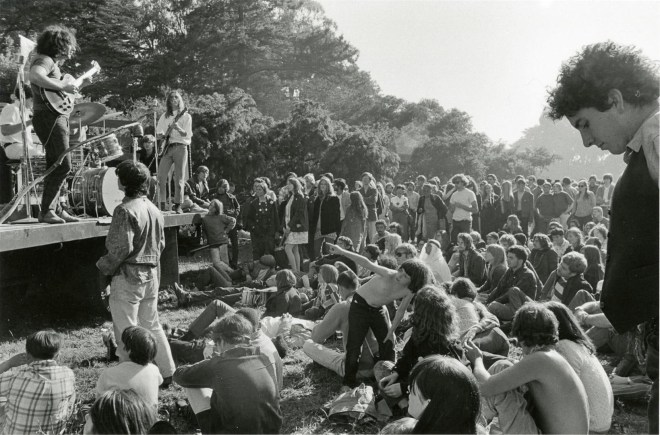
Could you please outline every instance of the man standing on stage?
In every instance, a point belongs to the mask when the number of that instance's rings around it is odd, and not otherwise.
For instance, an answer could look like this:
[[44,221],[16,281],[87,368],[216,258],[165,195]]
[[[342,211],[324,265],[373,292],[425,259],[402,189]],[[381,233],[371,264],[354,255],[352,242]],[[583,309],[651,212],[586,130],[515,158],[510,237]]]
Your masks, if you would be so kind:
[[168,342],[159,321],[157,310],[159,283],[159,274],[158,267],[161,254],[165,246],[164,221],[161,212],[146,197],[150,175],[148,170],[144,164],[126,160],[119,164],[116,170],[119,187],[125,194],[123,201],[114,211],[106,242],[107,254],[99,259],[97,266],[104,275],[112,277],[110,297],[109,301],[115,336],[118,346],[117,353],[121,361],[129,361],[128,356],[121,341],[123,330],[130,326],[140,326],[150,331],[156,340],[157,350],[155,361],[164,380],[162,387],[170,384],[175,368]]
[[[53,25],[47,27],[38,38],[36,50],[37,54],[31,64],[29,77],[31,84],[34,98],[33,107],[33,122],[34,130],[45,148],[47,168],[53,165],[60,155],[69,148],[69,116],[59,113],[50,107],[48,102],[41,97],[41,89],[60,91],[72,94],[80,90],[74,84],[61,81],[60,66],[71,57],[77,48],[77,43],[73,31],[61,25]],[[68,214],[59,204],[60,190],[71,168],[71,160],[68,153],[60,165],[45,178],[43,190],[41,210],[39,217],[40,222],[52,224],[80,221],[79,219]],[[92,82],[88,79],[82,83],[81,88]]]
[[658,305],[659,247],[658,214],[659,200],[658,177],[660,112],[658,100],[660,92],[660,78],[657,65],[633,47],[606,42],[588,46],[562,66],[557,85],[548,98],[551,119],[559,119],[565,116],[580,133],[585,146],[595,145],[602,150],[615,155],[623,154],[627,166],[612,194],[606,269],[600,304],[607,318],[619,334],[625,333],[640,324],[644,324],[647,347],[647,374],[653,381],[648,411],[650,433],[658,433]]
[[185,184],[188,177],[188,148],[191,144],[192,132],[192,117],[186,110],[181,95],[176,91],[170,93],[167,97],[167,112],[161,116],[156,127],[157,139],[166,139],[169,130],[169,139],[168,146],[160,162],[158,172],[158,178],[160,193],[160,209],[164,211],[167,198],[166,191],[170,169],[174,165],[174,178],[175,188],[172,211],[176,213],[182,213],[181,207],[184,197]]

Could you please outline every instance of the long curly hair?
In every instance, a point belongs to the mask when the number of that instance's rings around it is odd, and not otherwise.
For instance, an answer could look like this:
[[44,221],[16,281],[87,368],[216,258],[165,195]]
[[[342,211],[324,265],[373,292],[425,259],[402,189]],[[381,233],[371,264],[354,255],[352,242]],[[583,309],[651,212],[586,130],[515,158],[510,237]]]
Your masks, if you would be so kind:
[[354,210],[358,216],[362,217],[362,219],[367,219],[368,215],[368,211],[362,195],[359,191],[352,191],[349,196],[350,202],[350,208]]
[[449,297],[445,292],[433,285],[427,285],[418,291],[415,298],[415,303],[414,310],[411,321],[413,327],[411,339],[417,344],[424,343],[438,350],[448,347],[449,344],[457,339],[458,332],[457,323],[457,315],[456,310]]
[[540,303],[534,302],[530,302],[525,304],[515,313],[512,325],[511,335],[516,338],[522,344],[529,347],[555,345],[558,340],[558,321],[555,315],[547,307]]
[[58,56],[66,56],[69,49],[77,50],[78,47],[74,31],[62,25],[51,25],[46,27],[37,39],[36,53],[54,58]]

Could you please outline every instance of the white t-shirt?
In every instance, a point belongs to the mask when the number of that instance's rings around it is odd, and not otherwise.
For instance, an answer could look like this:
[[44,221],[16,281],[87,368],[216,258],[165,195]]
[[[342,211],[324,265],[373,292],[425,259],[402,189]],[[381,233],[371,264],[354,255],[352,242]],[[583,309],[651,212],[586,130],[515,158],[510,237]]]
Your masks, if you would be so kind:
[[154,364],[150,363],[145,366],[140,365],[131,361],[121,363],[116,366],[108,368],[102,372],[97,382],[96,389],[96,396],[98,397],[105,392],[112,389],[132,389],[149,404],[158,407],[158,395],[159,385],[164,381],[158,369]]
[[391,199],[391,205],[400,208],[405,206],[406,210],[408,207],[408,198],[405,196],[399,197],[394,195]]
[[472,203],[476,203],[477,199],[475,194],[469,188],[465,188],[459,192],[458,190],[453,193],[450,199],[450,204],[455,207],[453,214],[452,219],[456,221],[471,221],[472,219],[471,212],[465,210],[454,206],[457,204],[462,204],[467,207],[471,207]]

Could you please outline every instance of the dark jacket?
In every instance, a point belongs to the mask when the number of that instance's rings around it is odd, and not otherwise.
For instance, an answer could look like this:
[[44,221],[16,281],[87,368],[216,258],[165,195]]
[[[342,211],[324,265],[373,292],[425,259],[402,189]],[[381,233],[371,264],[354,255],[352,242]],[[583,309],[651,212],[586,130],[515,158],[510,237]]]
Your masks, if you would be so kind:
[[[259,235],[265,235],[274,234],[281,229],[279,222],[279,216],[276,203],[270,199],[266,199],[265,203],[260,205],[259,203],[259,199],[255,197],[246,208],[245,219],[245,224],[248,231]],[[260,207],[265,209],[264,213],[259,212]]]
[[[441,197],[435,194],[430,195],[431,200],[431,204],[436,208],[438,219],[445,219],[448,209]],[[418,204],[417,214],[424,212],[424,206],[426,198],[425,196],[421,195]]]
[[[302,194],[295,194],[291,205],[290,214],[290,220],[287,227],[293,232],[306,232],[309,228],[307,201]],[[283,213],[281,217],[281,220],[283,227],[287,226],[285,221],[286,211],[285,211],[288,201],[289,200],[282,202],[283,208]]]
[[[568,306],[579,290],[585,290],[593,294],[594,292],[592,287],[586,280],[582,274],[579,274],[567,279],[561,298],[563,304]],[[549,277],[544,286],[539,299],[543,301],[552,299],[554,288],[558,277],[556,269]]]
[[275,293],[271,294],[266,301],[265,306],[266,309],[262,317],[279,317],[286,313],[293,315],[301,314],[302,309],[302,305],[299,293],[294,287],[287,290],[280,289]]
[[530,298],[535,300],[537,291],[536,276],[534,272],[525,266],[524,266],[515,271],[511,268],[508,269],[494,290],[490,293],[486,303],[488,304],[499,299],[506,300],[508,290],[513,287],[517,287]]
[[559,260],[558,255],[552,248],[548,248],[544,249],[533,249],[529,257],[529,260],[537,274],[541,282],[545,283],[552,271],[556,271]]
[[[522,198],[521,214],[520,215],[521,217],[530,219],[534,217],[534,198],[531,192],[526,189],[523,193]],[[513,210],[517,215],[518,208],[518,191],[513,192]]]
[[398,382],[401,384],[401,389],[405,396],[409,385],[408,378],[412,369],[417,363],[419,359],[427,356],[436,354],[448,357],[463,362],[464,358],[464,354],[463,349],[459,342],[453,342],[447,343],[438,347],[431,346],[426,340],[422,343],[416,344],[412,336],[407,342],[403,349],[401,356],[393,367],[393,371],[397,372],[399,376]]
[[259,348],[252,346],[241,346],[226,351],[219,355],[190,366],[179,367],[173,375],[175,383],[187,388],[212,388],[210,416],[208,423],[210,427],[203,428],[205,433],[279,433],[282,423],[275,366],[266,355],[260,353]]
[[237,199],[234,195],[227,193],[222,194],[214,193],[209,198],[210,200],[217,199],[223,204],[223,213],[228,216],[238,219],[240,212],[241,208],[239,203]]
[[199,206],[204,206],[207,201],[208,203],[209,191],[208,183],[205,181],[202,187],[198,187],[196,178],[191,178],[193,179],[188,180],[185,186],[184,194],[189,196],[189,197],[193,203]]
[[[630,153],[628,165],[614,189],[610,212],[610,226],[604,282],[601,299],[601,308],[618,333],[623,333],[641,323],[658,317],[658,309],[659,287],[658,283],[659,267],[658,255],[659,249],[659,197],[658,184],[654,182],[649,173],[645,156],[642,147],[639,151]],[[655,132],[657,141],[657,127]]]
[[339,198],[335,195],[326,197],[323,202],[319,196],[315,201],[313,211],[313,218],[310,223],[310,233],[315,233],[317,229],[317,225],[320,215],[320,220],[321,226],[320,231],[321,235],[325,235],[335,233],[338,235],[341,229],[340,210],[340,205]]
[[476,287],[480,286],[487,280],[486,267],[486,261],[482,255],[474,249],[467,250],[467,259],[461,252],[459,256],[459,276],[467,278],[471,280]]
[[368,211],[367,221],[375,221],[378,219],[377,208],[378,197],[378,193],[377,189],[373,188],[368,188],[368,186],[364,186],[360,191],[362,195]]
[[507,270],[506,266],[502,262],[495,267],[487,270],[487,280],[482,286],[478,288],[478,293],[489,293],[496,288],[499,282],[506,272]]

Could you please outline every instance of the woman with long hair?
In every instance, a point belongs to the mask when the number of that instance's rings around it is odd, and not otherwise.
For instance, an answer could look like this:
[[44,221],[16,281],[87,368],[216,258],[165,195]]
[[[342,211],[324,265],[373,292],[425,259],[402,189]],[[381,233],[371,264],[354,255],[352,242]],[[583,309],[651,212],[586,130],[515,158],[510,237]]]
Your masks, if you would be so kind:
[[499,200],[500,211],[500,215],[498,224],[498,228],[502,228],[506,222],[507,217],[515,213],[514,206],[514,201],[512,187],[512,183],[507,180],[502,182],[501,189],[501,194]]
[[552,249],[552,243],[547,235],[538,233],[532,237],[534,247],[531,252],[528,259],[532,265],[542,283],[545,283],[552,272],[556,270],[559,262],[558,254]]
[[605,433],[610,429],[613,411],[614,400],[611,385],[607,375],[595,354],[595,348],[591,341],[581,327],[571,311],[563,303],[551,301],[544,304],[554,315],[558,322],[558,332],[559,340],[555,347],[558,353],[562,355],[571,366],[581,380],[587,394],[589,409],[589,426],[590,432]]
[[499,196],[494,193],[492,185],[487,183],[483,185],[483,193],[481,201],[481,234],[484,236],[491,232],[497,231],[501,228],[498,224],[500,219],[500,209]]
[[275,238],[276,232],[280,231],[279,216],[276,203],[271,199],[267,197],[268,189],[267,185],[262,179],[256,179],[253,185],[255,197],[247,208],[245,219],[246,229],[250,232],[253,255],[253,260],[257,260],[264,255],[273,255],[275,248]]
[[293,177],[288,179],[286,187],[289,195],[285,200],[284,219],[282,219],[284,224],[283,233],[285,238],[284,245],[285,252],[292,270],[299,273],[301,269],[301,258],[299,249],[299,245],[304,245],[308,243],[308,234],[309,224],[307,202],[303,193],[303,187],[300,181]]
[[422,360],[415,366],[410,375],[410,394],[408,412],[412,417],[418,420],[412,433],[429,434],[477,434],[477,420],[480,414],[481,401],[478,384],[474,376],[466,366],[455,359],[437,355],[432,355]]
[[594,193],[589,190],[587,181],[583,179],[578,182],[578,193],[575,198],[573,206],[573,218],[577,220],[579,224],[579,228],[581,231],[585,224],[591,220],[593,208],[596,206],[596,197]]
[[379,196],[375,179],[371,173],[367,172],[362,174],[362,188],[359,190],[367,207],[368,214],[367,221],[367,231],[368,243],[375,243],[376,237],[376,231],[375,224],[378,219],[377,207],[378,197]]
[[592,287],[596,291],[598,282],[604,279],[604,270],[601,257],[601,251],[597,246],[591,245],[584,245],[580,252],[585,256],[587,263],[587,268],[584,273],[584,278]]
[[366,225],[368,213],[366,204],[364,202],[362,195],[359,191],[354,191],[350,193],[350,204],[345,213],[345,217],[341,231],[341,236],[345,236],[351,239],[355,248],[356,252],[361,252],[364,240],[365,242]]
[[405,398],[408,392],[408,386],[409,374],[419,358],[435,354],[444,355],[459,360],[463,359],[463,350],[458,339],[457,318],[456,310],[449,297],[445,292],[433,285],[427,285],[418,291],[415,300],[415,307],[411,318],[412,328],[412,333],[402,352],[401,356],[395,364],[390,361],[379,361],[373,369],[380,388],[384,395],[391,399]]
[[489,293],[496,287],[500,280],[504,275],[508,267],[505,248],[499,244],[488,244],[484,254],[488,269],[486,282],[478,288],[478,300],[482,302],[485,301]]
[[327,177],[323,176],[318,182],[317,197],[314,203],[313,213],[313,217],[310,223],[310,231],[314,236],[314,249],[312,259],[322,255],[321,249],[324,239],[325,242],[334,243],[341,229],[341,224],[340,203],[339,198],[335,195],[333,185]]
[[512,214],[507,217],[506,224],[502,227],[504,231],[514,235],[516,234],[523,233],[523,230],[520,224],[520,221],[517,215]]

